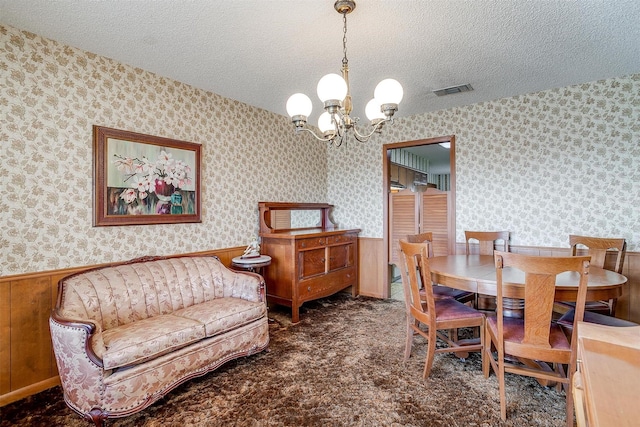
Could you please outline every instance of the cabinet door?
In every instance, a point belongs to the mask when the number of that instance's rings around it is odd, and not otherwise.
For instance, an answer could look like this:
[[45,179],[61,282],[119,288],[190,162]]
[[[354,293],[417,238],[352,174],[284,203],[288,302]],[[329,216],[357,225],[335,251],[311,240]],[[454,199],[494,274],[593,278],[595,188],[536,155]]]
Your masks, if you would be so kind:
[[448,192],[432,192],[423,192],[422,199],[421,232],[433,232],[433,248],[434,256],[444,256],[449,254],[451,250],[450,239],[449,204],[450,198]]
[[299,258],[300,272],[299,277],[302,278],[325,273],[326,256],[324,247],[320,248],[302,251],[299,252]]
[[351,251],[352,245],[348,244],[349,245],[345,245],[333,246],[329,247],[329,271],[332,271],[341,268],[347,267],[353,265],[352,249]]
[[389,260],[397,265],[398,259],[399,239],[406,239],[407,234],[415,234],[425,232],[433,232],[433,248],[434,256],[443,256],[453,252],[454,244],[451,240],[455,234],[455,230],[452,230],[452,223],[449,215],[452,211],[450,193],[432,189],[422,192],[413,193],[409,190],[391,194],[389,203],[390,217],[389,241],[390,245]]
[[400,192],[389,194],[389,218],[390,222],[389,237],[389,259],[391,263],[398,264],[399,260],[399,239],[405,239],[408,234],[417,234],[419,231],[419,201],[416,197],[416,194],[407,189]]

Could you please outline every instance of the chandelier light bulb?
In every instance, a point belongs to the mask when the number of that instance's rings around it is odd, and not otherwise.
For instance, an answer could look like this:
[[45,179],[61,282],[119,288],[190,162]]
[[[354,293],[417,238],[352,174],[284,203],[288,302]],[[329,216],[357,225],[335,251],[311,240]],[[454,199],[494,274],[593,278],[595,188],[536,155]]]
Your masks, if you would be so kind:
[[333,132],[335,131],[335,127],[332,121],[332,117],[330,116],[332,115],[327,112],[323,112],[320,116],[318,120],[318,127],[319,129],[323,134],[329,132]]
[[302,93],[297,93],[290,96],[286,104],[286,110],[290,117],[298,116],[301,115],[307,117],[311,114],[312,108],[312,102],[310,98],[306,95]]
[[367,104],[365,108],[365,113],[367,117],[370,121],[377,119],[385,119],[385,115],[381,110],[381,103],[377,99],[373,98]]
[[374,93],[374,98],[378,100],[382,104],[399,104],[403,97],[403,89],[400,83],[394,79],[385,79],[380,82],[376,87]]
[[334,100],[343,101],[347,94],[348,90],[347,84],[344,79],[339,74],[331,73],[322,77],[318,83],[317,88],[317,92],[318,96],[323,103],[328,100]]

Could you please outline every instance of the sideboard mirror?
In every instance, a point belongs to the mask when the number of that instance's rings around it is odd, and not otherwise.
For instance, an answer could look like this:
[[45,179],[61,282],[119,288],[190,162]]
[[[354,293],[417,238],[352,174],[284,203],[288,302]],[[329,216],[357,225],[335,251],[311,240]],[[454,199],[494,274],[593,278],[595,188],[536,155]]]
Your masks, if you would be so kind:
[[333,205],[321,203],[298,203],[276,202],[259,202],[260,228],[260,233],[273,233],[277,232],[299,230],[320,229],[324,230],[336,228],[336,226],[330,219],[331,212]]

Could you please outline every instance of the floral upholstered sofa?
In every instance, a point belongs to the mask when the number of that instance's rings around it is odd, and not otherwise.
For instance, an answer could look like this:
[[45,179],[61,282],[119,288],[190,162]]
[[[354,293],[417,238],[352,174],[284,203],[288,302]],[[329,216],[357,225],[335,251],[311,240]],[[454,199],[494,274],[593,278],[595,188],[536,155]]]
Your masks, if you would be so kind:
[[74,410],[100,427],[106,418],[123,417],[142,410],[188,379],[205,374],[232,359],[260,352],[268,346],[269,340],[264,281],[258,274],[228,270],[216,257],[187,256],[172,258],[143,258],[89,270],[60,279],[57,302],[50,319],[51,336],[66,403]]

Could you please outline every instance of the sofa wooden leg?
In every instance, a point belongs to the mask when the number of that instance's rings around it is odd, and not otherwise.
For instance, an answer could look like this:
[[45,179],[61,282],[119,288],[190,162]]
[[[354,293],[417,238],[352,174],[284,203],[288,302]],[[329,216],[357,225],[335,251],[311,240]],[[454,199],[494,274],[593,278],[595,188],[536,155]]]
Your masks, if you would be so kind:
[[101,409],[97,408],[94,408],[88,413],[87,418],[89,421],[93,422],[96,427],[103,427],[105,424],[106,415],[105,414]]

